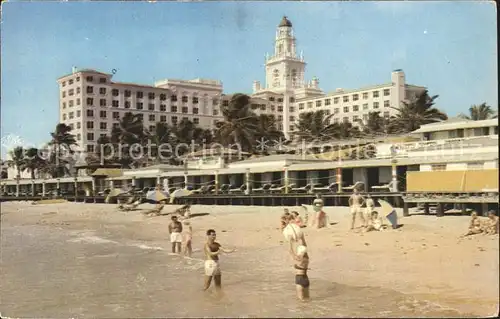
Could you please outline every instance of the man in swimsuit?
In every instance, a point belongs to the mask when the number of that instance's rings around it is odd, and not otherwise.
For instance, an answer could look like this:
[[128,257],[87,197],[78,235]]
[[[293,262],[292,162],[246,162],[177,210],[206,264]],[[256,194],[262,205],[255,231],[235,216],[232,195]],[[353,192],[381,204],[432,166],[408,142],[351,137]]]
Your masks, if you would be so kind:
[[177,216],[172,216],[171,219],[172,221],[169,226],[170,240],[172,244],[172,253],[176,253],[176,249],[179,254],[181,252],[182,238],[182,225],[180,221],[179,223]]
[[481,222],[478,217],[476,212],[472,212],[471,215],[471,220],[470,220],[468,232],[459,237],[464,237],[472,235],[479,234],[483,232],[483,228],[482,227]]
[[191,224],[189,220],[184,220],[183,223],[185,227],[184,228],[184,243],[185,241],[184,248],[184,255],[190,257],[191,257],[192,253],[192,228]]
[[307,245],[305,241],[305,237],[301,235],[302,244],[297,247],[297,252],[296,254],[293,248],[293,244],[290,240],[290,253],[295,262],[294,267],[296,271],[295,280],[297,294],[298,300],[304,301],[310,298],[309,290],[310,284],[307,272],[309,264],[309,257],[307,251]]
[[361,208],[364,202],[364,198],[360,195],[357,189],[355,188],[352,195],[350,196],[349,200],[349,204],[352,217],[351,230],[354,229],[355,221],[357,216],[359,215],[362,220],[364,226],[366,223],[365,218],[364,218],[362,209]]
[[204,248],[204,252],[206,257],[205,264],[205,273],[204,290],[207,290],[210,286],[213,277],[214,281],[216,290],[221,290],[221,272],[219,262],[219,255],[221,252],[230,253],[235,251],[233,250],[227,250],[223,249],[219,243],[215,241],[216,239],[216,233],[214,229],[210,229],[206,232],[207,236],[207,241]]

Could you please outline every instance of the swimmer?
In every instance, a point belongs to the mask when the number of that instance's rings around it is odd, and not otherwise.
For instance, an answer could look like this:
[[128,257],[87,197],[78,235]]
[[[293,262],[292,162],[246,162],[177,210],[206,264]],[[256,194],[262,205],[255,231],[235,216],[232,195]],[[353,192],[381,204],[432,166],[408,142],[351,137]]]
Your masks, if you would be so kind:
[[352,217],[351,228],[351,230],[354,229],[355,221],[357,216],[359,215],[362,220],[363,225],[367,224],[366,223],[361,206],[362,206],[364,202],[364,198],[360,195],[358,190],[355,188],[352,195],[350,196],[349,200],[349,204]]
[[310,284],[307,272],[309,264],[309,256],[307,252],[307,247],[304,236],[302,236],[302,245],[297,246],[297,253],[294,251],[292,242],[290,242],[290,253],[295,262],[294,264],[295,272],[295,280],[297,296],[299,300],[304,301],[310,298],[309,290]]
[[170,235],[170,240],[172,244],[172,253],[179,253],[181,252],[182,238],[182,225],[178,220],[177,216],[172,216],[171,219],[172,221],[168,227]]
[[207,290],[210,286],[213,277],[214,281],[216,290],[221,290],[221,272],[219,262],[219,255],[221,252],[228,253],[234,252],[234,250],[227,250],[223,249],[219,243],[215,241],[216,239],[216,233],[214,229],[210,229],[206,232],[207,236],[207,241],[204,248],[205,256],[206,256],[205,263],[205,273],[204,290]]

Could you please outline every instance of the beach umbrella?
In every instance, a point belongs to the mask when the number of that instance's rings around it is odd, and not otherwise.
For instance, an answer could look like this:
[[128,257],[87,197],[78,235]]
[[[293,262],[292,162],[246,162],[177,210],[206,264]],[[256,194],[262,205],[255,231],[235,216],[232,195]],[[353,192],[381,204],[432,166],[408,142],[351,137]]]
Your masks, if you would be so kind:
[[178,189],[171,193],[170,198],[170,203],[173,203],[175,198],[185,197],[191,195],[192,193],[192,191],[185,189]]
[[393,229],[396,229],[398,225],[397,220],[397,213],[395,209],[387,201],[379,199],[378,202],[380,205],[380,214],[386,218],[390,223],[391,224]]
[[113,199],[116,197],[127,193],[127,191],[122,189],[114,188],[112,189],[111,189],[105,200],[106,203],[108,203]]
[[154,191],[149,191],[146,195],[146,199],[151,201],[158,202],[166,200],[169,198],[167,193],[164,192],[159,190],[152,190]]

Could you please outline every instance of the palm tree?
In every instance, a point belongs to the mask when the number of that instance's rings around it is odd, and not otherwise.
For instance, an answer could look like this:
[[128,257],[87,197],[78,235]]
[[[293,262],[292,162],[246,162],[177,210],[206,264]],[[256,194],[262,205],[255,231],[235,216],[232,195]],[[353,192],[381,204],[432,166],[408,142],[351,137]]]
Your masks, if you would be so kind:
[[18,179],[20,178],[22,170],[23,171],[24,171],[25,159],[25,151],[23,147],[22,146],[18,146],[9,152],[9,154],[11,159],[7,161],[7,165],[12,168],[15,168],[17,172],[16,177]]
[[[67,155],[74,153],[72,146],[77,146],[75,135],[70,133],[72,129],[67,125],[63,123],[59,123],[56,127],[55,131],[50,133],[52,138],[48,145],[53,147],[52,148],[53,151],[48,161],[55,165],[55,173],[58,177],[66,175],[69,171],[66,165],[70,162],[70,158]],[[63,155],[62,151],[66,152]]]
[[428,91],[425,90],[409,102],[403,101],[401,107],[390,107],[392,108],[398,111],[398,112],[394,118],[395,124],[400,132],[411,132],[417,129],[422,125],[437,122],[448,119],[447,115],[434,107],[435,101],[438,97],[438,95],[433,96],[429,96]]
[[258,127],[258,119],[254,112],[251,110],[250,101],[250,97],[244,94],[238,93],[232,96],[227,106],[223,106],[221,110],[224,118],[224,121],[217,123],[216,134],[216,139],[222,144],[229,147],[232,143],[238,145],[241,149],[243,151],[251,152],[256,142],[255,137],[257,135]]
[[[144,145],[147,141],[148,136],[144,128],[143,119],[141,114],[134,114],[130,112],[126,112],[120,120],[118,128],[113,127],[109,140],[115,147],[115,152],[117,159],[117,161],[125,167],[140,166],[144,159],[144,155],[139,158],[133,158],[142,154],[136,149],[132,149],[132,147],[138,147]],[[141,151],[145,151],[142,148]]]
[[151,148],[150,153],[153,158],[158,165],[161,161],[165,156],[172,156],[174,151],[175,143],[175,138],[173,130],[167,123],[162,122],[158,122],[155,126],[154,130],[147,132],[149,140],[151,141]]
[[337,123],[333,124],[330,124],[330,120],[333,115],[326,115],[325,111],[321,110],[320,111],[301,113],[298,120],[296,124],[296,129],[295,136],[302,138],[307,141],[324,141],[333,138],[337,137],[339,133],[339,126]]
[[497,116],[494,111],[490,106],[485,103],[483,103],[479,105],[472,105],[469,109],[469,115],[467,115],[461,114],[460,117],[468,119],[477,121],[478,120],[484,120],[492,118],[497,118]]
[[40,156],[39,149],[35,148],[30,148],[25,151],[25,158],[23,167],[31,173],[31,179],[36,179],[35,172],[39,172],[43,167],[45,163],[45,162]]

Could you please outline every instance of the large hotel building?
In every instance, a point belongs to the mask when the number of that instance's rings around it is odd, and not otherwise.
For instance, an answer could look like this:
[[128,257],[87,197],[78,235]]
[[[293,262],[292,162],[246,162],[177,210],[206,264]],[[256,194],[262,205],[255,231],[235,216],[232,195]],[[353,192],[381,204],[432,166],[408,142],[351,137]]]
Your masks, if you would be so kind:
[[[147,129],[153,129],[156,123],[163,122],[174,125],[185,118],[204,128],[213,129],[216,122],[222,120],[220,106],[227,104],[231,95],[224,95],[221,81],[204,79],[184,80],[169,79],[157,82],[153,85],[142,85],[133,83],[113,82],[112,75],[88,69],[75,70],[71,73],[58,79],[60,94],[59,121],[71,126],[81,148],[89,152],[94,152],[97,139],[102,135],[109,135],[113,126],[117,126],[121,117],[126,112],[140,114]],[[369,112],[379,112],[383,116],[389,117],[396,112],[391,106],[397,107],[423,91],[425,87],[406,84],[404,71],[395,69],[387,83],[351,90],[338,89],[330,93],[323,92],[319,87],[319,80],[314,77],[309,81],[305,80],[305,61],[302,54],[298,55],[292,24],[287,18],[283,17],[276,31],[274,54],[266,57],[266,69],[265,86],[258,81],[254,81],[251,97],[252,108],[256,114],[270,114],[275,116],[279,130],[283,131],[288,138],[292,134],[300,113],[323,110],[328,114],[333,114],[331,122],[350,122],[357,126],[359,120],[366,120]]]

